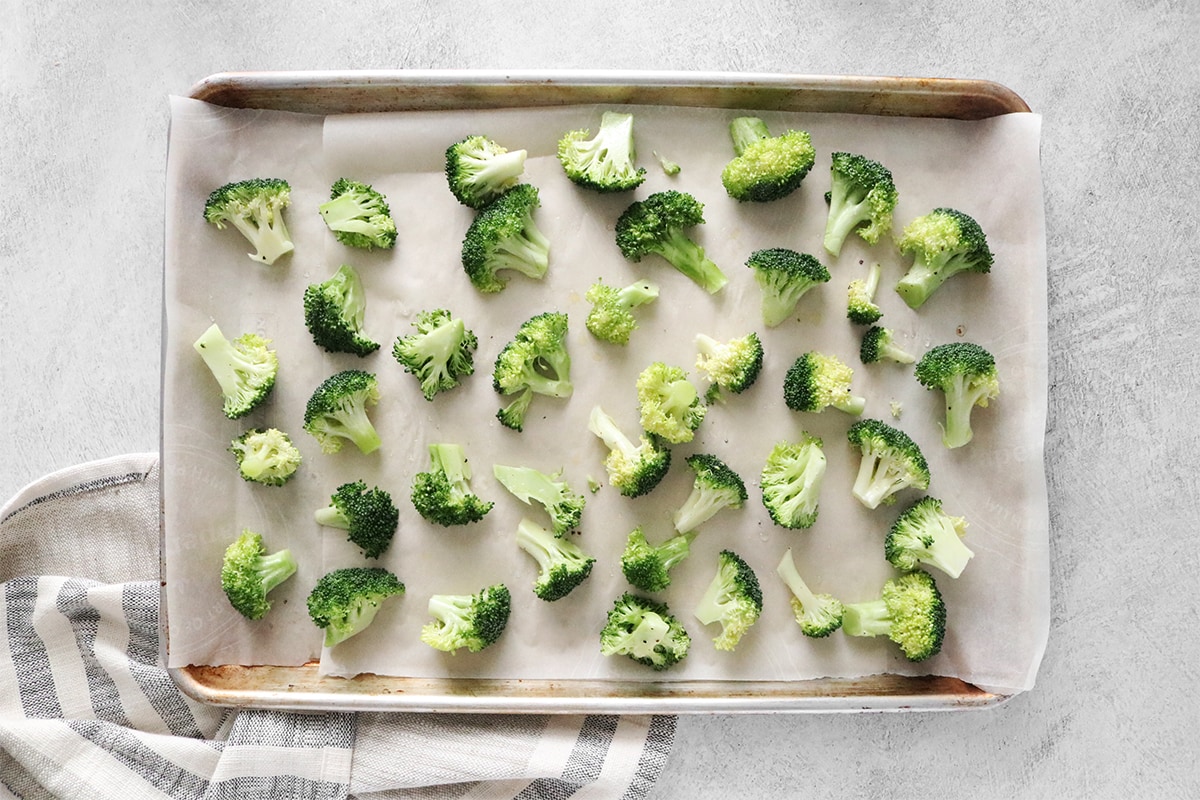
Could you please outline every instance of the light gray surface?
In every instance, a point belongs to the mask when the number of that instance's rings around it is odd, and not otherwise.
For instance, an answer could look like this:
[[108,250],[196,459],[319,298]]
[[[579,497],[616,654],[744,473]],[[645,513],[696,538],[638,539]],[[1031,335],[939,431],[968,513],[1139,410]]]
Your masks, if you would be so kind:
[[1197,193],[1200,6],[1185,2],[871,2],[747,2],[740,13],[723,2],[592,4],[586,10],[535,0],[510,17],[497,4],[463,3],[249,5],[229,2],[52,4],[7,0],[0,7],[0,292],[0,402],[5,418],[0,498],[48,471],[89,459],[157,447],[161,233],[168,93],[182,93],[208,73],[238,69],[365,68],[586,68],[714,70],[971,77],[1007,84],[1042,115],[1050,285],[1050,403],[1046,445],[1052,528],[1053,615],[1050,640],[1036,689],[994,710],[961,714],[680,719],[675,751],[652,797],[827,797],[1196,796],[1197,675],[1197,480],[1192,457],[1199,440],[1192,428],[1171,424],[1198,384],[1191,345],[1200,236],[1193,205]]

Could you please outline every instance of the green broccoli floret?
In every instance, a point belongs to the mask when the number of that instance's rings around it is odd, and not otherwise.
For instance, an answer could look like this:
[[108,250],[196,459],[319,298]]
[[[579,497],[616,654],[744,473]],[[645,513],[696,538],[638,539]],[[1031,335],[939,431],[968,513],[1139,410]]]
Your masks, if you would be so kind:
[[365,291],[357,271],[349,265],[343,265],[325,281],[309,285],[304,292],[303,301],[305,323],[316,344],[330,352],[350,353],[362,357],[376,351],[381,345],[363,334],[366,299]]
[[626,497],[639,497],[653,490],[667,474],[671,461],[671,451],[642,435],[636,445],[621,431],[611,416],[597,405],[592,409],[589,419],[589,430],[604,442],[609,450],[604,462],[610,482]]
[[762,342],[756,333],[752,332],[723,342],[704,334],[697,335],[695,341],[698,352],[696,368],[706,375],[711,384],[706,396],[708,403],[716,400],[722,391],[740,394],[752,386],[760,374],[764,357]]
[[542,600],[550,602],[563,598],[583,582],[591,573],[595,560],[570,539],[558,536],[548,529],[524,517],[518,524],[516,536],[517,545],[537,562],[539,572],[533,584],[534,593]]
[[297,571],[298,565],[290,551],[285,549],[272,553],[268,553],[261,535],[245,528],[239,538],[229,545],[224,553],[221,572],[221,585],[233,608],[249,619],[256,620],[265,616],[272,607],[267,595]]
[[894,210],[898,200],[898,194],[891,172],[881,164],[862,155],[844,152],[833,152],[831,159],[831,188],[827,198],[829,208],[823,243],[827,252],[837,257],[847,236],[853,231],[869,244],[874,244],[891,230]]
[[245,432],[233,440],[229,449],[235,456],[240,474],[244,480],[270,486],[283,486],[295,473],[302,461],[302,456],[287,434],[275,428],[255,428]]
[[333,570],[320,578],[307,598],[307,606],[310,617],[316,626],[324,631],[324,646],[328,648],[364,631],[374,620],[383,602],[390,597],[404,594],[405,586],[394,574],[385,569],[376,567],[350,567]]
[[905,571],[917,570],[921,564],[937,568],[955,580],[959,577],[974,553],[961,541],[967,529],[966,518],[946,514],[939,499],[927,496],[916,500],[895,520],[885,539],[885,557],[896,568]]
[[709,292],[714,294],[722,289],[728,281],[721,269],[705,255],[704,249],[691,239],[686,230],[704,223],[703,206],[692,194],[671,190],[653,193],[643,200],[633,202],[619,217],[615,227],[616,243],[625,258],[638,263],[647,254],[657,254],[679,271]]
[[304,417],[304,429],[316,439],[324,453],[337,453],[348,439],[364,454],[374,452],[381,444],[381,440],[367,413],[367,408],[376,404],[379,397],[377,380],[374,374],[360,370],[345,370],[331,376],[321,383],[307,401]]
[[689,442],[706,415],[707,408],[703,403],[696,388],[687,378],[687,374],[682,368],[655,361],[640,373],[636,382],[641,427],[646,432],[674,444]]
[[645,592],[656,592],[667,588],[671,582],[670,569],[688,557],[693,534],[678,534],[655,546],[648,543],[643,530],[639,525],[628,535],[621,559],[622,572],[628,582],[635,587]]
[[435,619],[422,627],[420,637],[422,642],[438,650],[452,653],[465,647],[470,653],[479,652],[497,641],[506,628],[511,608],[511,594],[504,584],[500,583],[489,586],[474,594],[462,595],[438,594],[431,596],[428,605],[428,613]]
[[676,162],[662,155],[656,151],[653,151],[653,155],[657,159],[665,175],[672,176],[678,175],[681,171],[681,166]]
[[832,279],[828,269],[810,254],[803,254],[787,248],[771,248],[754,251],[749,257],[745,265],[753,270],[762,295],[762,319],[768,327],[778,326],[791,315],[802,296],[811,289]]
[[722,550],[719,554],[718,570],[696,606],[695,615],[705,625],[720,622],[721,632],[714,640],[716,648],[723,651],[733,651],[747,631],[754,625],[762,611],[763,602],[760,584],[752,568],[737,554],[729,550]]
[[860,415],[865,407],[865,398],[854,394],[851,385],[853,370],[835,356],[810,351],[799,357],[786,373],[784,385],[784,397],[787,407],[795,411],[820,412],[829,406],[851,415]]
[[533,216],[533,211],[541,206],[537,188],[529,184],[517,184],[492,201],[478,212],[465,234],[462,247],[462,265],[473,286],[483,293],[497,293],[507,286],[507,278],[500,277],[499,272],[514,271],[536,280],[543,279],[548,271],[550,242],[538,227]]
[[694,472],[693,487],[688,497],[680,508],[676,510],[673,519],[676,530],[680,533],[690,533],[723,509],[740,509],[748,497],[745,485],[740,476],[714,455],[701,453],[688,456],[685,461]]
[[790,602],[796,622],[805,636],[812,638],[825,638],[842,626],[844,609],[842,602],[831,595],[814,593],[800,576],[789,548],[777,568],[777,573],[787,586],[791,595]]
[[847,430],[848,442],[861,453],[860,466],[851,492],[865,507],[873,509],[884,503],[892,503],[899,492],[907,488],[927,489],[930,482],[929,466],[918,445],[904,432],[876,419],[860,419]]
[[568,314],[557,312],[545,312],[534,316],[521,325],[513,339],[501,349],[496,359],[493,374],[493,387],[499,394],[516,397],[511,403],[497,412],[497,417],[504,426],[519,432],[523,430],[524,420],[534,394],[560,398],[569,397],[574,391],[570,376],[570,358],[567,348]]
[[886,360],[902,364],[911,364],[917,359],[897,344],[892,330],[879,326],[873,326],[864,333],[860,346],[860,359],[864,364],[868,364]]
[[485,135],[471,135],[447,147],[445,162],[445,173],[450,191],[463,204],[474,209],[480,209],[516,185],[524,170],[527,153],[525,149],[510,151]]
[[862,325],[872,325],[882,317],[882,309],[875,302],[875,298],[882,271],[881,263],[875,262],[869,267],[865,278],[855,279],[850,282],[847,289],[847,317],[852,323]]
[[772,137],[765,122],[758,117],[737,117],[729,124],[735,157],[722,169],[721,180],[729,196],[739,201],[768,202],[783,198],[796,190],[815,162],[815,152],[808,132],[790,129],[778,136]]
[[661,672],[685,659],[692,641],[686,630],[665,604],[626,592],[615,601],[600,632],[600,651],[605,656],[624,655],[636,662]]
[[1000,391],[998,372],[993,355],[980,345],[968,342],[954,342],[933,347],[915,365],[915,376],[920,384],[931,390],[941,390],[945,398],[945,419],[942,425],[943,442],[948,449],[966,445],[972,438],[971,414],[975,407],[987,407],[990,401],[998,396]]
[[252,260],[270,265],[295,248],[283,218],[283,211],[290,203],[290,185],[286,180],[257,178],[228,183],[211,192],[205,203],[204,219],[221,230],[230,223],[255,247],[255,252],[247,254]]
[[393,346],[393,356],[406,371],[416,377],[426,400],[432,401],[437,394],[455,388],[461,380],[474,372],[474,353],[478,343],[477,338],[461,319],[455,317],[445,308],[421,311],[414,322],[415,333],[397,338]]
[[626,345],[632,333],[639,325],[630,309],[654,301],[659,295],[659,287],[650,281],[639,281],[622,288],[613,287],[599,280],[589,288],[584,298],[593,306],[585,320],[586,328],[598,339],[615,344]]
[[579,527],[586,501],[584,496],[575,492],[563,478],[561,472],[551,475],[530,467],[494,465],[493,473],[497,480],[512,494],[526,504],[537,502],[550,516],[555,535],[560,537]]
[[943,599],[931,575],[923,571],[914,571],[889,580],[884,585],[879,598],[859,603],[844,604],[843,633],[853,636],[886,636],[899,646],[908,660],[916,662],[929,658],[940,652],[945,633],[946,609]]
[[993,264],[993,257],[984,232],[977,221],[966,214],[951,208],[937,208],[928,214],[913,220],[903,230],[897,244],[902,253],[914,255],[914,261],[907,273],[896,286],[896,290],[910,308],[917,309],[949,278],[961,272],[989,273]]
[[255,333],[246,333],[231,341],[225,338],[219,327],[214,323],[195,341],[193,346],[215,378],[222,393],[224,415],[231,420],[243,417],[264,402],[274,387],[278,370],[278,359],[275,351],[268,348],[272,341]]
[[339,178],[331,186],[330,200],[320,205],[318,210],[326,224],[340,243],[349,247],[367,250],[375,248],[390,249],[394,247],[397,237],[397,229],[385,197],[370,185],[345,178]]
[[365,482],[358,480],[340,485],[332,495],[328,506],[316,510],[314,517],[319,525],[347,531],[349,541],[361,548],[366,558],[378,558],[390,546],[398,525],[399,513],[392,500],[390,493],[378,487],[368,488]]
[[636,166],[636,151],[633,134],[633,114],[608,111],[602,115],[599,129],[593,137],[589,129],[574,130],[562,135],[557,146],[557,157],[567,176],[575,184],[603,193],[621,192],[633,190],[645,180],[646,170]]
[[809,528],[815,523],[819,512],[819,498],[827,466],[822,439],[802,431],[798,441],[783,441],[776,443],[765,462],[760,480],[763,503],[773,521],[782,527],[789,529]]
[[493,501],[485,501],[474,493],[470,484],[472,472],[463,447],[454,443],[436,443],[429,446],[430,466],[428,471],[416,473],[412,482],[411,499],[416,510],[427,521],[444,526],[464,525],[480,521],[494,506]]

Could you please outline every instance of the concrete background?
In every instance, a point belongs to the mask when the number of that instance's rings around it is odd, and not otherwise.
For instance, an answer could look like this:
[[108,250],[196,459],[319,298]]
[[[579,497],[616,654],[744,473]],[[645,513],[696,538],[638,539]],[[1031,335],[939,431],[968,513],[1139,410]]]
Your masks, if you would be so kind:
[[1200,440],[1187,404],[1197,386],[1195,344],[1200,81],[1200,5],[1179,0],[849,2],[777,0],[571,4],[529,0],[514,7],[476,2],[245,4],[226,1],[173,3],[0,0],[0,412],[0,500],[45,473],[83,460],[157,448],[163,192],[169,93],[185,93],[200,77],[226,70],[392,68],[667,69],[984,78],[1008,85],[1044,117],[1043,154],[1049,254],[1050,400],[1045,449],[1050,494],[1053,614],[1049,645],[1036,689],[992,710],[958,714],[681,718],[674,752],[651,797],[1193,797],[1200,794],[1197,748],[1197,471],[1192,460]]

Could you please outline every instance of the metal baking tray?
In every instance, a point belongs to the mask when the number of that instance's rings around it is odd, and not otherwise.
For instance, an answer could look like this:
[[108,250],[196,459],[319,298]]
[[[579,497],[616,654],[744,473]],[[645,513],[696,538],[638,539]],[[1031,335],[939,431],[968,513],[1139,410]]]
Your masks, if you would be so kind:
[[[587,104],[659,105],[978,120],[1031,109],[1011,90],[990,81],[936,78],[680,72],[574,71],[532,72],[429,70],[383,71],[228,72],[211,75],[192,86],[189,97],[222,106],[323,114],[395,111],[461,110]],[[827,679],[788,681],[671,681],[439,679],[360,675],[352,679],[321,677],[316,662],[294,667],[221,665],[172,668],[169,674],[184,692],[200,701],[224,706],[311,710],[502,713],[734,713],[946,710],[995,707],[1009,699],[953,677],[880,675],[851,680]],[[161,626],[164,652],[169,646],[169,623],[164,602]]]

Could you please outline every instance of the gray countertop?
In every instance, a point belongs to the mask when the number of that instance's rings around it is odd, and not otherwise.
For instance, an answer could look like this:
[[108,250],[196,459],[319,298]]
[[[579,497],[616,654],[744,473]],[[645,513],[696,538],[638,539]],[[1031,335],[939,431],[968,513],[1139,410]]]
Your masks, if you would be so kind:
[[163,198],[169,94],[184,94],[205,75],[230,70],[396,68],[691,70],[984,78],[1012,88],[1044,119],[1042,152],[1048,234],[1050,379],[1046,448],[1051,527],[1052,616],[1049,643],[1035,689],[993,709],[962,713],[680,718],[674,751],[652,797],[1180,797],[1200,795],[1200,772],[1191,753],[1200,729],[1196,684],[1197,473],[1189,459],[1200,442],[1192,426],[1170,422],[1198,385],[1185,322],[1195,317],[1200,226],[1193,208],[1199,178],[1200,6],[1178,0],[931,2],[797,2],[594,3],[585,12],[542,0],[521,3],[519,14],[486,3],[296,3],[293,8],[227,2],[48,4],[11,0],[0,33],[0,298],[0,370],[5,418],[0,501],[42,474],[89,459],[157,448]]

